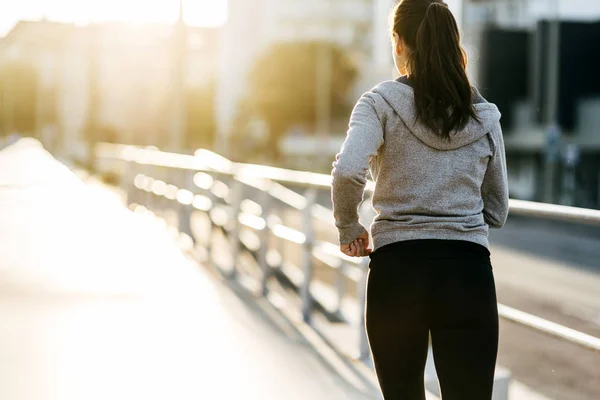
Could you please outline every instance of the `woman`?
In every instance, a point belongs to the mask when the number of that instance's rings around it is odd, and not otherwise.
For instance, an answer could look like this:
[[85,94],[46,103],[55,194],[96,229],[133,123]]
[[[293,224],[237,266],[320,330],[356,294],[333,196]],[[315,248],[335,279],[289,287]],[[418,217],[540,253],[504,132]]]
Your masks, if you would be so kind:
[[[392,40],[395,64],[402,76],[397,80],[382,83],[361,97],[353,111],[346,140],[334,164],[332,198],[342,252],[350,256],[370,256],[366,310],[366,326],[379,384],[386,400],[424,400],[424,369],[430,337],[443,400],[491,400],[498,341],[498,316],[494,281],[488,248],[488,228],[502,228],[508,214],[508,193],[503,140],[498,107],[485,101],[470,84],[465,70],[466,64],[455,19],[445,3],[438,0],[402,0],[393,10]],[[377,215],[372,226],[373,252],[369,249],[369,235],[358,219],[357,208],[362,199],[368,169],[376,183],[372,202]]]

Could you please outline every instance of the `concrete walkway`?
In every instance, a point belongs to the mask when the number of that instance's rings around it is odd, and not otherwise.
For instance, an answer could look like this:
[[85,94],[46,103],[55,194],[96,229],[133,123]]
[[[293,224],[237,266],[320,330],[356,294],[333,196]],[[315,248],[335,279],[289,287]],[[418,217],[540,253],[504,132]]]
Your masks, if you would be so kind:
[[128,211],[109,192],[84,184],[70,171],[55,160],[34,141],[23,140],[0,151],[0,399],[14,400],[199,399],[365,399],[319,360],[310,348],[281,323],[268,318],[265,313],[251,306],[203,268],[186,258],[165,228],[155,221]]

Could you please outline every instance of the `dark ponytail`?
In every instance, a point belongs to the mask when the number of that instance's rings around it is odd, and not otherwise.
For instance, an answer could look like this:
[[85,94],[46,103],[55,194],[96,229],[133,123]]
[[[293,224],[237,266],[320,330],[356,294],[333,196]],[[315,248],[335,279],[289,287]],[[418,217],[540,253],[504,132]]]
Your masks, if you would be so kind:
[[414,87],[416,109],[418,118],[442,137],[450,139],[452,132],[462,129],[471,118],[478,119],[472,103],[473,93],[466,72],[466,56],[460,45],[460,35],[456,21],[446,4],[438,0],[403,0],[395,7],[393,29],[404,41],[407,47],[407,70]]

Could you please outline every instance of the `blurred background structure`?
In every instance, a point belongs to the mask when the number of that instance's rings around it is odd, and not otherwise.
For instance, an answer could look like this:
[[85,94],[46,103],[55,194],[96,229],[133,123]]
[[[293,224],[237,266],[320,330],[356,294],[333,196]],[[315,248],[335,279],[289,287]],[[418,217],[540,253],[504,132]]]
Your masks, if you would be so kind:
[[[289,345],[292,329],[351,354],[368,363],[364,340],[348,328],[358,329],[365,266],[339,257],[331,224],[328,176],[332,162],[345,137],[350,111],[360,95],[382,81],[395,78],[387,18],[396,0],[23,0],[0,6],[0,325],[6,325],[22,310],[15,305],[11,265],[19,267],[23,247],[36,256],[22,258],[44,266],[40,281],[84,282],[84,288],[122,285],[127,293],[148,266],[152,272],[147,289],[160,299],[163,281],[173,296],[183,284],[183,295],[158,314],[189,335],[180,343],[192,346],[194,356],[218,357],[218,351],[191,338],[206,335],[205,320],[172,317],[173,309],[204,316],[207,309],[188,303],[196,289],[209,294],[201,300],[217,307],[225,315],[209,338],[233,337],[236,348],[262,350],[236,353],[236,373],[243,374],[247,356],[262,357],[274,342],[278,352],[255,377],[265,379],[290,358],[299,363],[294,376],[278,371],[281,387],[262,392],[257,382],[245,381],[258,398],[375,398],[364,382],[340,389],[339,378],[360,374],[316,367],[317,361]],[[458,21],[469,60],[468,71],[474,85],[502,110],[512,206],[507,228],[491,235],[499,297],[506,319],[545,323],[528,317],[536,315],[598,337],[600,333],[600,232],[597,225],[600,191],[600,0],[447,0]],[[596,400],[600,387],[600,354],[502,321],[498,387],[512,383],[511,400]],[[234,259],[223,275],[237,298],[175,257],[163,230],[184,233],[187,254],[196,257],[198,243],[206,245],[200,262],[221,272],[220,249]],[[237,303],[254,304],[255,299],[237,286],[249,270],[257,293],[279,310],[282,297],[293,306],[292,325],[274,331],[263,323],[265,311],[247,310]],[[10,343],[28,344],[27,309],[21,322],[0,336],[0,389],[19,384],[2,380],[13,369],[1,359],[7,353],[26,366]],[[145,218],[143,228],[130,216],[105,208],[104,197],[115,198]],[[165,367],[169,363],[196,363],[196,358],[162,356],[159,370],[177,382],[177,375]],[[89,198],[62,165],[68,165],[99,197]],[[126,317],[99,312],[107,324],[134,321],[138,308]],[[324,314],[308,324],[320,331],[317,339],[293,318],[308,323],[315,309]],[[179,341],[160,329],[151,339],[164,344]],[[256,329],[266,335],[251,342],[239,338]],[[139,360],[118,344],[112,352],[126,351],[131,370]],[[104,255],[87,266],[83,250]],[[83,223],[92,208],[103,211],[88,224]],[[232,386],[229,394],[239,389],[223,378],[212,385]],[[315,386],[303,394],[303,382],[315,380]],[[142,322],[155,330],[157,322],[148,317]],[[196,393],[181,386],[182,399]],[[103,398],[133,398],[106,392]],[[589,344],[599,340],[574,334]],[[65,364],[76,370],[77,357]],[[129,322],[133,332],[146,329]],[[562,208],[530,201],[575,207]],[[516,308],[532,314],[523,318]],[[203,375],[212,373],[198,363]]]
[[[2,68],[2,135],[13,133],[33,134],[53,149],[82,158],[88,143],[103,141],[149,144],[180,149],[205,146],[212,142],[213,96],[217,67],[219,28],[205,27],[188,27],[180,17],[175,24],[111,22],[94,22],[84,25],[46,20],[32,21],[18,21],[4,36],[0,42],[0,64]],[[43,2],[46,8],[51,9],[51,3]]]
[[[214,8],[188,7],[195,2],[181,2],[182,8],[169,8],[174,23],[93,21],[86,24],[85,14],[68,23],[47,19],[18,21],[19,13],[7,13],[0,45],[1,115],[0,128],[3,136],[14,132],[39,137],[51,148],[83,158],[89,143],[107,141],[155,146],[188,151],[199,147],[212,148],[233,159],[271,163],[288,167],[326,171],[345,134],[347,118],[356,99],[376,83],[394,77],[388,37],[388,14],[394,0],[219,1],[227,13],[227,21],[211,28],[186,24],[187,13],[215,14]],[[511,194],[516,198],[598,208],[600,204],[600,159],[598,57],[600,6],[597,1],[530,0],[448,1],[459,21],[470,60],[469,74],[486,98],[498,104],[502,112],[510,168]],[[52,2],[44,2],[44,10],[52,10]]]

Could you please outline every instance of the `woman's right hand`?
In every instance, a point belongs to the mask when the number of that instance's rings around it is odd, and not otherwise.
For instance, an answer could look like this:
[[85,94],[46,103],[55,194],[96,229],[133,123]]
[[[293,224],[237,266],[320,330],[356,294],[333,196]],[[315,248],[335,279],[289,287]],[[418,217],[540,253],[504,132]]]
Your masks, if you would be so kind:
[[367,231],[363,229],[363,233],[356,239],[352,242],[348,244],[344,244],[340,245],[340,249],[345,255],[353,257],[364,257],[370,255],[372,251],[369,247],[369,236]]

